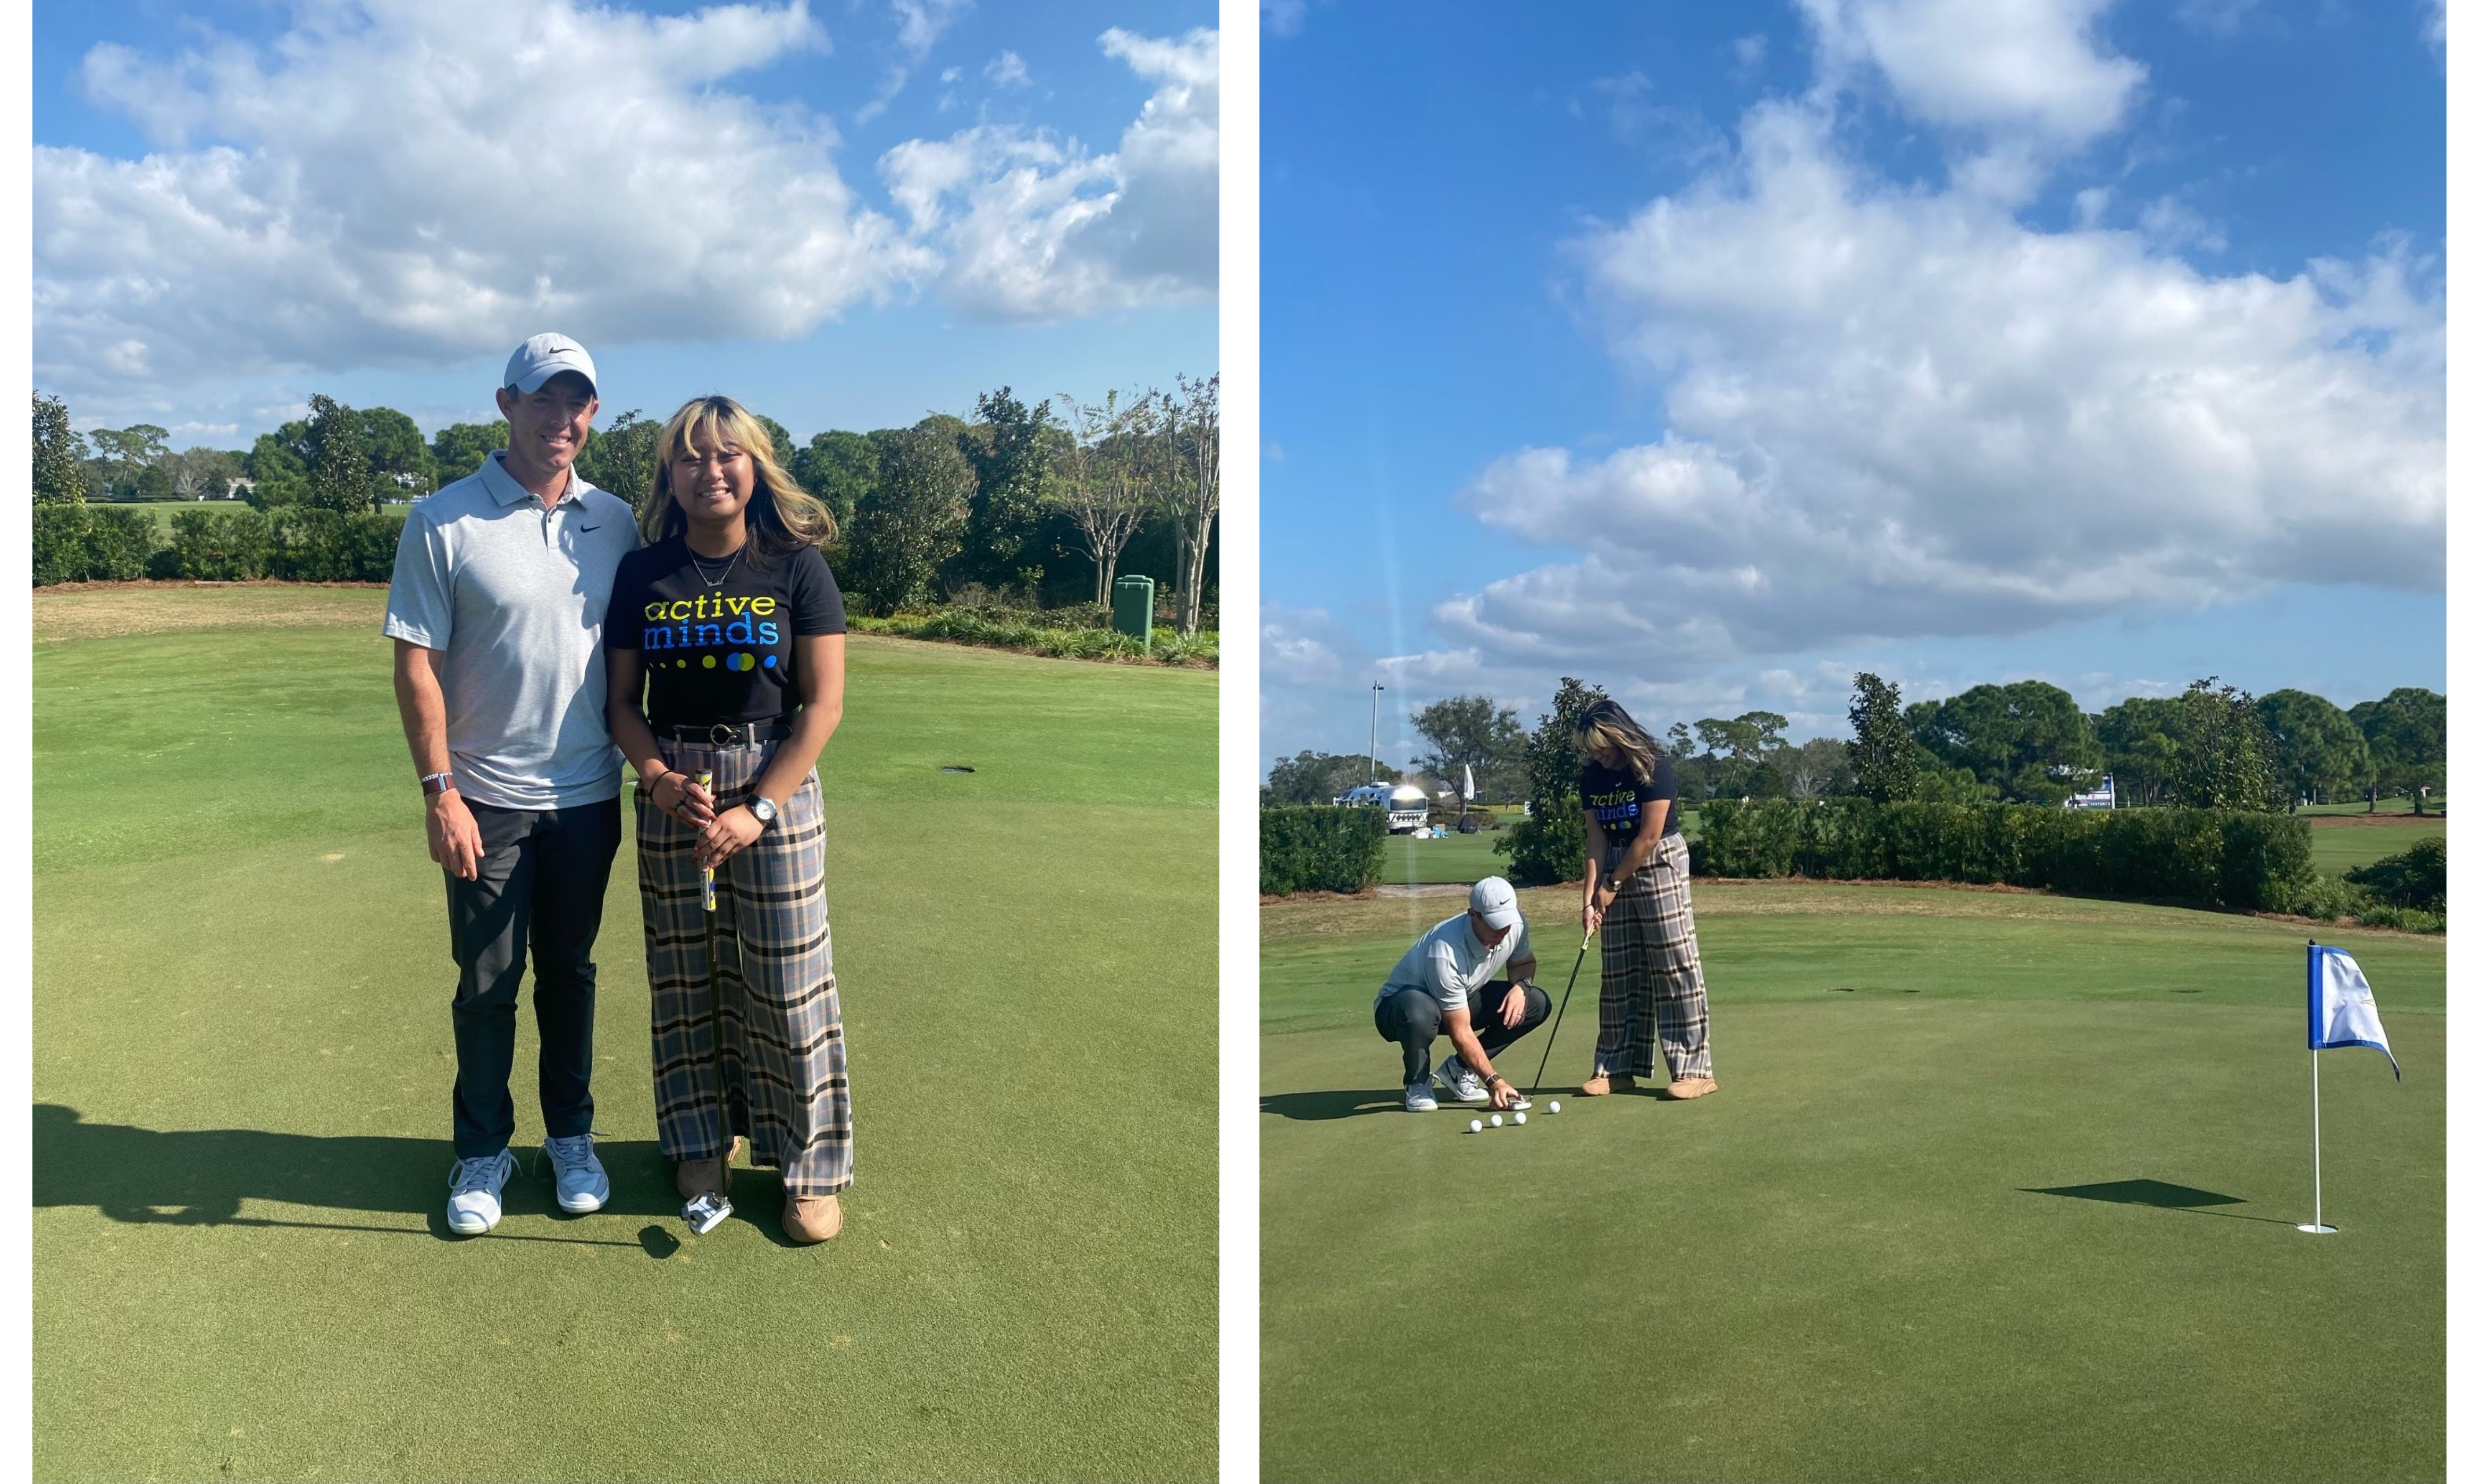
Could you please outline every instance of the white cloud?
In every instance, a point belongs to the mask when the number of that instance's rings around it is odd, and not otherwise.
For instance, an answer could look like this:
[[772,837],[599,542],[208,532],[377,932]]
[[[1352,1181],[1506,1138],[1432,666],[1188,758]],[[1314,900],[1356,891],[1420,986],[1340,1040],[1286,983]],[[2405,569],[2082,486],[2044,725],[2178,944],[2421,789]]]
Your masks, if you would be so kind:
[[[1105,44],[1155,89],[1112,156],[1025,136],[1049,156],[1021,217],[1007,221],[1006,150],[971,157],[952,183],[977,209],[934,212],[927,241],[860,197],[839,173],[834,125],[798,105],[765,105],[730,90],[734,76],[828,49],[806,2],[729,5],[666,17],[561,0],[326,0],[298,7],[292,29],[263,47],[218,38],[160,59],[106,43],[87,57],[81,82],[91,99],[138,122],[156,147],[137,161],[55,145],[34,151],[35,370],[45,386],[142,404],[173,389],[263,373],[452,363],[488,354],[535,330],[555,326],[593,344],[800,336],[853,306],[944,286],[971,312],[1026,318],[1064,316],[1213,293],[1215,181],[1213,33],[1162,42],[1111,32]],[[962,4],[898,6],[901,43],[927,49]]]
[[1876,185],[1831,150],[1828,120],[1813,107],[1767,104],[1745,119],[1738,164],[1579,245],[1618,354],[1662,378],[1671,427],[1661,441],[1588,460],[1556,449],[1521,450],[1487,466],[1459,497],[1463,508],[1518,540],[1578,554],[1443,603],[1432,615],[1449,642],[1536,668],[1595,655],[1661,680],[1705,664],[1859,638],[2005,634],[2118,610],[2204,607],[2292,581],[2439,588],[2443,513],[2442,299],[2399,247],[2288,278],[2205,274],[2137,232],[2031,230],[1987,197]]
[[1092,154],[1075,141],[1011,125],[981,125],[941,141],[910,141],[884,155],[879,168],[917,238],[939,246],[947,256],[939,290],[969,312],[990,319],[1038,321],[1082,316],[1150,303],[1196,300],[1212,297],[1217,277],[1217,33],[1201,29],[1177,39],[1151,39],[1115,29],[1101,38],[1102,48],[1157,88],[1111,154]]
[[834,133],[815,117],[756,104],[715,86],[736,72],[826,45],[803,6],[737,6],[670,18],[582,8],[563,0],[367,0],[358,6],[304,10],[298,28],[265,50],[225,42],[160,64],[109,44],[90,55],[84,76],[91,96],[134,117],[162,146],[142,160],[116,160],[77,148],[38,146],[34,163],[35,304],[39,376],[71,391],[108,381],[175,383],[274,367],[428,363],[469,357],[553,325],[588,341],[799,335],[855,301],[887,295],[934,271],[937,258],[855,199],[833,167]]
[[2205,217],[2176,197],[2164,196],[2153,201],[2139,215],[2139,226],[2143,233],[2158,246],[2175,250],[2193,248],[2208,253],[2220,253],[2229,246],[2224,233]]
[[1262,0],[1261,13],[1265,29],[1277,37],[1299,36],[1305,23],[1306,0]]
[[918,63],[946,32],[971,8],[971,0],[892,0],[891,8],[898,21],[897,43],[901,53],[910,61]]
[[2446,0],[2422,0],[2422,36],[2436,54],[2442,58],[2446,42]]
[[1028,69],[1021,56],[1012,50],[1004,50],[983,68],[983,77],[998,88],[1023,87],[1029,83]]
[[2093,32],[2111,0],[1798,0],[1815,35],[1820,87],[1827,94],[1849,88],[1860,75],[1875,73],[1906,114],[1952,133],[1980,152],[1961,155],[1952,169],[1959,184],[2001,199],[2021,199],[2040,177],[2047,163],[2122,126],[2147,73],[2138,63],[2107,52]]
[[2192,30],[2220,37],[2233,37],[2262,0],[2181,0],[2173,10],[2174,17]]

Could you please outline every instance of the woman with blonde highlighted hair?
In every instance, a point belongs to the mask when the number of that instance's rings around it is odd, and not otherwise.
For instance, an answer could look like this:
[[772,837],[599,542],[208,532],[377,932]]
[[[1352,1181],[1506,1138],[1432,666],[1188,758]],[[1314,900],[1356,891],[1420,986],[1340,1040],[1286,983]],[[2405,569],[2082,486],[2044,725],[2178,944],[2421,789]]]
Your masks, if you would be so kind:
[[1674,1099],[1697,1098],[1715,1090],[1708,1036],[1707,1002],[1690,900],[1688,857],[1678,816],[1678,784],[1669,755],[1617,703],[1604,698],[1585,708],[1574,725],[1575,742],[1585,760],[1580,781],[1587,839],[1582,918],[1586,933],[1603,932],[1601,1021],[1592,1078],[1580,1088],[1587,1097],[1634,1088],[1636,1078],[1652,1078],[1658,1044],[1670,1079],[1658,1095]]
[[798,1243],[825,1240],[841,1229],[840,1194],[851,1180],[851,1127],[845,1047],[823,889],[823,828],[816,761],[842,716],[846,623],[841,595],[819,546],[834,536],[833,517],[779,466],[764,425],[728,397],[693,399],[666,424],[640,518],[645,545],[622,560],[605,623],[611,733],[637,771],[640,881],[653,1008],[654,1076],[660,1142],[685,1200],[724,1192],[742,1138],[750,1141],[752,1163],[781,1170],[784,1234]]

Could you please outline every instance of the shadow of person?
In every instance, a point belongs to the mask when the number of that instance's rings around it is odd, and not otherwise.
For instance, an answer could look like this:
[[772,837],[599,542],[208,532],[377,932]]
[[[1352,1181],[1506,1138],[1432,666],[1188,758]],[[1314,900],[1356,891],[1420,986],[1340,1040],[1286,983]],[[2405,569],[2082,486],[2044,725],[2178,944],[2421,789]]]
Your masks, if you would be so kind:
[[[454,1152],[447,1139],[280,1133],[248,1130],[165,1131],[88,1121],[73,1107],[39,1103],[33,1109],[33,1188],[36,1208],[91,1207],[113,1221],[177,1225],[273,1224],[240,1215],[246,1199],[368,1213],[429,1216],[433,1232],[446,1235],[444,1210]],[[597,1142],[614,1191],[602,1213],[648,1216],[677,1215],[669,1169],[652,1140]],[[535,1152],[521,1147],[503,1198],[506,1213],[563,1216],[554,1196],[547,1160],[530,1169]]]
[[1373,1091],[1322,1091],[1264,1095],[1261,1100],[1261,1112],[1297,1121],[1325,1121],[1402,1109],[1403,1094],[1401,1087]]

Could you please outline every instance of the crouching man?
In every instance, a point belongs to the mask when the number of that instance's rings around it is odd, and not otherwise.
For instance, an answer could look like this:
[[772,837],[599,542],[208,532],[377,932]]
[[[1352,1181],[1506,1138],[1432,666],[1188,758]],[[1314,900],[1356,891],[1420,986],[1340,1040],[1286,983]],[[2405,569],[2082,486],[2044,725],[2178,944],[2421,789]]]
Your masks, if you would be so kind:
[[1401,1046],[1404,1074],[1403,1103],[1408,1111],[1435,1111],[1430,1055],[1432,1042],[1444,1030],[1455,1049],[1439,1069],[1438,1079],[1457,1101],[1509,1108],[1527,1106],[1511,1081],[1497,1071],[1491,1058],[1550,1017],[1550,996],[1531,982],[1537,963],[1513,888],[1503,878],[1488,877],[1472,887],[1467,910],[1437,924],[1414,944],[1392,970],[1374,1003],[1374,1020],[1380,1036]]

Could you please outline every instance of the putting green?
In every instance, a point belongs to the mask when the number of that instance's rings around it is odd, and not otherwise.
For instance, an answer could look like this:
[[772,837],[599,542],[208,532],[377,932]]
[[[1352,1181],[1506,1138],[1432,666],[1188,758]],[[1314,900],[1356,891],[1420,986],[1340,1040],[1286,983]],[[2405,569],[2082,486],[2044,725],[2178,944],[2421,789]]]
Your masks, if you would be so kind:
[[[2368,971],[2405,1075],[2399,1085],[2373,1051],[2324,1056],[2327,1237],[2293,1231],[2310,1213],[2307,1059],[2302,1043],[2302,928],[2253,918],[2007,893],[1769,884],[1698,888],[1720,1092],[1697,1103],[1562,1097],[1566,1111],[1474,1137],[1451,1103],[1434,1116],[1398,1112],[1397,1054],[1369,1028],[1369,995],[1409,934],[1456,906],[1431,898],[1271,906],[1264,910],[1262,1366],[1265,1475],[1292,1481],[1434,1477],[1443,1445],[1476,1477],[1820,1480],[1973,1478],[2389,1480],[2442,1477],[2444,1458],[2443,944],[2407,934],[2334,931]],[[1548,1086],[1572,1089],[1589,1069],[1599,954],[1589,954],[1551,1058]],[[1569,891],[1525,894],[1553,995],[1578,957]],[[1539,1030],[1500,1059],[1529,1081],[1544,1044]],[[1447,1391],[1458,1422],[1446,1434],[1372,1421],[1438,1417]]]
[[[690,1239],[654,1141],[633,845],[617,861],[602,935],[596,1124],[614,1196],[605,1212],[570,1219],[551,1204],[548,1172],[519,1170],[499,1230],[474,1241],[444,1237],[451,988],[440,878],[425,855],[377,626],[381,593],[300,595],[333,619],[271,626],[248,611],[268,593],[175,590],[117,596],[126,637],[40,643],[36,667],[34,1468],[44,1479],[384,1479],[1208,1478],[1214,1469],[1214,1165],[1213,860],[1214,676],[1197,672],[1082,664],[907,641],[854,640],[848,717],[825,756],[831,908],[855,1084],[856,1173],[843,1236],[816,1249],[783,1245],[772,1172],[742,1171],[733,1221]],[[517,1154],[539,1141],[529,1016],[520,1015]]]

